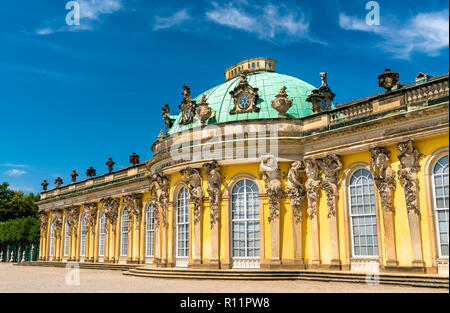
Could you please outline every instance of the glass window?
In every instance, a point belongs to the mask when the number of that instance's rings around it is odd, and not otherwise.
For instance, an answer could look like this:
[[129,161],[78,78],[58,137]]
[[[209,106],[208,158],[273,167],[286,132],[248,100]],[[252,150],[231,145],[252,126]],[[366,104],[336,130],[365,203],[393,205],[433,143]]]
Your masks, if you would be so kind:
[[232,256],[240,258],[259,258],[260,254],[260,236],[259,213],[258,189],[256,185],[253,181],[246,179],[240,181],[233,187],[232,194],[232,210],[231,214],[232,224],[232,239]]
[[189,256],[189,209],[188,190],[183,187],[179,192],[177,198],[177,207],[176,226],[176,230],[177,250],[176,255],[177,257],[186,258]]
[[53,223],[51,223],[50,232],[49,250],[49,256],[54,256],[54,240],[55,234],[54,227]]
[[128,242],[128,212],[125,208],[122,212],[121,219],[121,256],[127,256]]
[[103,211],[102,214],[100,216],[99,235],[99,256],[104,256],[105,250],[105,244],[106,226],[106,219],[105,214]]
[[69,247],[70,231],[70,227],[66,219],[64,230],[64,256],[68,256],[69,251]]
[[437,233],[437,238],[439,249],[439,256],[448,258],[449,254],[449,156],[447,155],[437,161],[433,169],[433,175],[432,179],[433,185],[434,204]]
[[374,257],[378,256],[378,247],[377,228],[376,209],[374,187],[373,177],[369,171],[365,169],[359,169],[351,176],[349,188],[350,219],[352,239],[353,257]]
[[80,246],[80,256],[84,257],[85,256],[86,244],[86,217],[83,213],[81,220],[81,227]]
[[146,256],[149,257],[153,257],[154,245],[154,208],[151,204],[147,207],[146,214]]

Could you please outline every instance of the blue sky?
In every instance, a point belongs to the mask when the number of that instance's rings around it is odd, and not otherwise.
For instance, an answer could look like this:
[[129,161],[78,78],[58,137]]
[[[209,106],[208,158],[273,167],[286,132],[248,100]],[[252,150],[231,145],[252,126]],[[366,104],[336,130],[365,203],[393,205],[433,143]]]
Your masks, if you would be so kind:
[[143,161],[151,157],[151,145],[162,128],[161,107],[167,102],[174,113],[181,100],[182,85],[188,83],[194,96],[222,82],[225,68],[245,59],[262,56],[277,59],[277,72],[297,77],[316,86],[320,85],[319,72],[328,71],[328,82],[336,96],[335,103],[353,100],[383,91],[377,85],[377,75],[389,68],[400,73],[402,83],[411,83],[419,71],[435,76],[449,71],[448,1],[418,1],[402,0],[378,1],[380,9],[380,25],[367,25],[366,1],[329,0],[301,1],[218,1],[80,0],[80,25],[66,25],[66,0],[17,0],[0,2],[0,130],[3,136],[0,148],[0,182],[7,181],[13,188],[31,192],[41,191],[41,181],[46,178],[52,188],[56,177],[61,176],[66,184],[70,182],[69,172],[76,169],[80,175],[78,179],[84,179],[88,167],[93,166],[99,175],[107,172],[105,163],[110,156],[116,163],[115,169],[128,166],[128,155],[136,151]]

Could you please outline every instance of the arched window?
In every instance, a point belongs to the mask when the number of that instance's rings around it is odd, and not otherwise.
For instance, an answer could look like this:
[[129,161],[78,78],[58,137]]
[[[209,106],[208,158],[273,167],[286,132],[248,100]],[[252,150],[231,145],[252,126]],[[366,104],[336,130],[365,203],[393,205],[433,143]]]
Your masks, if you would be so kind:
[[439,257],[449,257],[449,156],[445,155],[437,161],[433,169],[432,179],[434,204],[437,233],[437,238],[439,249]]
[[86,232],[87,234],[86,227],[86,216],[83,214],[81,218],[81,227],[80,246],[80,256],[83,257],[85,256],[86,248]]
[[103,258],[105,251],[105,243],[106,225],[106,221],[105,214],[103,211],[100,216],[99,235],[99,256],[102,256]]
[[69,248],[70,229],[70,227],[68,222],[66,219],[64,230],[64,256],[68,256]]
[[243,261],[233,262],[233,267],[250,267],[259,266],[259,262],[256,263],[246,262],[245,259],[259,259],[260,255],[260,236],[259,213],[258,189],[256,184],[252,181],[248,179],[244,179],[235,184],[232,190],[231,209],[231,230],[232,252],[232,257]]
[[121,256],[127,256],[128,242],[128,212],[125,208],[122,212],[121,219],[121,248],[120,252]]
[[146,257],[153,257],[154,245],[154,209],[153,205],[149,205],[146,210]]
[[376,208],[373,177],[367,169],[358,169],[351,177],[349,187],[350,221],[353,257],[377,257],[379,253],[378,246]]
[[55,235],[54,224],[52,221],[50,228],[50,233],[49,250],[49,256],[54,256],[54,249]]
[[187,259],[189,256],[189,209],[188,190],[183,187],[179,192],[177,196],[177,203],[176,226],[176,248],[177,266],[187,266]]

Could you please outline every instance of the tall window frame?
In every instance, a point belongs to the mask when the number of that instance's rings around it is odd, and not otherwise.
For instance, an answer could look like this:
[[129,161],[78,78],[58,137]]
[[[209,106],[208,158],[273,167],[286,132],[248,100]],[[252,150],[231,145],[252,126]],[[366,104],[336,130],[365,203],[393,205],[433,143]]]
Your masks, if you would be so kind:
[[432,198],[435,227],[436,231],[437,248],[438,258],[449,258],[449,154],[444,154],[437,159],[432,166],[431,171]]
[[55,237],[55,229],[53,221],[52,222],[50,226],[50,232],[49,249],[49,255],[50,257],[54,257],[54,253]]
[[231,191],[231,221],[230,225],[231,255],[232,259],[253,260],[259,260],[261,252],[260,249],[260,237],[261,231],[260,227],[259,204],[259,192],[257,184],[252,180],[244,177],[235,183]]
[[64,229],[64,247],[63,256],[67,257],[69,253],[69,249],[70,235],[70,227],[68,222],[66,219]]
[[349,224],[350,230],[351,252],[352,257],[357,258],[379,258],[380,252],[378,233],[378,226],[376,197],[373,178],[369,170],[362,167],[358,167],[351,173],[347,187]]
[[146,257],[153,257],[154,255],[154,226],[155,228],[154,221],[154,208],[153,204],[149,204],[146,209],[146,242],[146,251],[145,253]]
[[190,230],[189,223],[189,195],[188,191],[186,187],[182,187],[177,193],[176,202],[176,259],[187,259],[189,256],[189,248],[190,238],[189,234]]
[[120,256],[127,256],[128,252],[128,235],[129,237],[128,230],[128,219],[129,219],[128,215],[128,211],[126,208],[122,210],[121,217],[121,224],[120,245]]
[[87,230],[87,226],[86,215],[83,213],[81,217],[80,230],[80,257],[85,257],[86,255],[86,242]]
[[103,211],[100,215],[99,222],[99,241],[98,254],[100,257],[104,257],[105,253],[105,248],[106,228],[106,216],[104,212]]

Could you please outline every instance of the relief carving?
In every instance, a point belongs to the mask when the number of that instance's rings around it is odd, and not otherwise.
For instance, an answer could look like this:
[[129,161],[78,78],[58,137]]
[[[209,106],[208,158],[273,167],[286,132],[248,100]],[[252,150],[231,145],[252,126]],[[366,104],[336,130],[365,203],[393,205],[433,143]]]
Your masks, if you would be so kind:
[[308,203],[308,208],[309,218],[312,219],[316,217],[317,213],[317,205],[320,197],[321,181],[321,177],[318,164],[316,160],[312,158],[308,158],[304,160],[305,164],[305,170],[307,178],[305,185],[307,195]]
[[269,223],[275,219],[279,218],[280,210],[280,201],[283,194],[280,170],[275,156],[271,155],[266,155],[261,157],[260,170],[262,172],[261,177],[265,182],[265,188],[268,195],[269,201],[269,211],[270,213],[268,219]]
[[289,197],[293,216],[297,224],[302,221],[302,205],[305,198],[306,190],[302,181],[301,174],[305,169],[305,165],[303,160],[292,162],[287,177],[287,193]]
[[332,216],[336,216],[336,209],[338,198],[339,193],[338,192],[339,181],[338,177],[342,170],[343,166],[339,156],[331,154],[322,159],[317,160],[319,167],[323,171],[324,175],[324,180],[321,185],[324,190],[326,194],[328,210],[328,219]]
[[200,120],[202,126],[205,125],[206,121],[211,117],[212,111],[211,106],[210,108],[208,104],[206,101],[206,95],[204,94],[203,93],[201,102],[199,103],[196,109],[196,114]]
[[200,222],[201,212],[201,207],[203,200],[204,192],[203,194],[202,182],[203,182],[201,174],[198,170],[190,167],[188,167],[179,171],[182,176],[183,181],[187,184],[189,193],[189,200],[194,203],[194,223],[196,224]]
[[219,205],[220,207],[221,191],[221,167],[215,159],[214,161],[207,163],[203,164],[203,168],[205,169],[208,182],[207,192],[208,192],[210,207],[210,215],[211,229],[213,229],[214,225],[219,223],[220,212]]
[[394,193],[396,187],[395,178],[395,174],[390,165],[390,160],[389,160],[391,153],[386,149],[381,147],[377,147],[371,149],[370,171],[374,179],[376,185],[378,189],[380,195],[382,208],[387,211],[393,212],[394,209],[392,201]]
[[420,215],[419,205],[418,202],[417,195],[419,191],[418,182],[417,172],[419,168],[419,161],[424,155],[419,152],[412,144],[412,140],[410,140],[396,144],[399,151],[398,158],[400,162],[398,176],[402,183],[404,190],[407,208],[408,212],[412,211],[418,215]]

